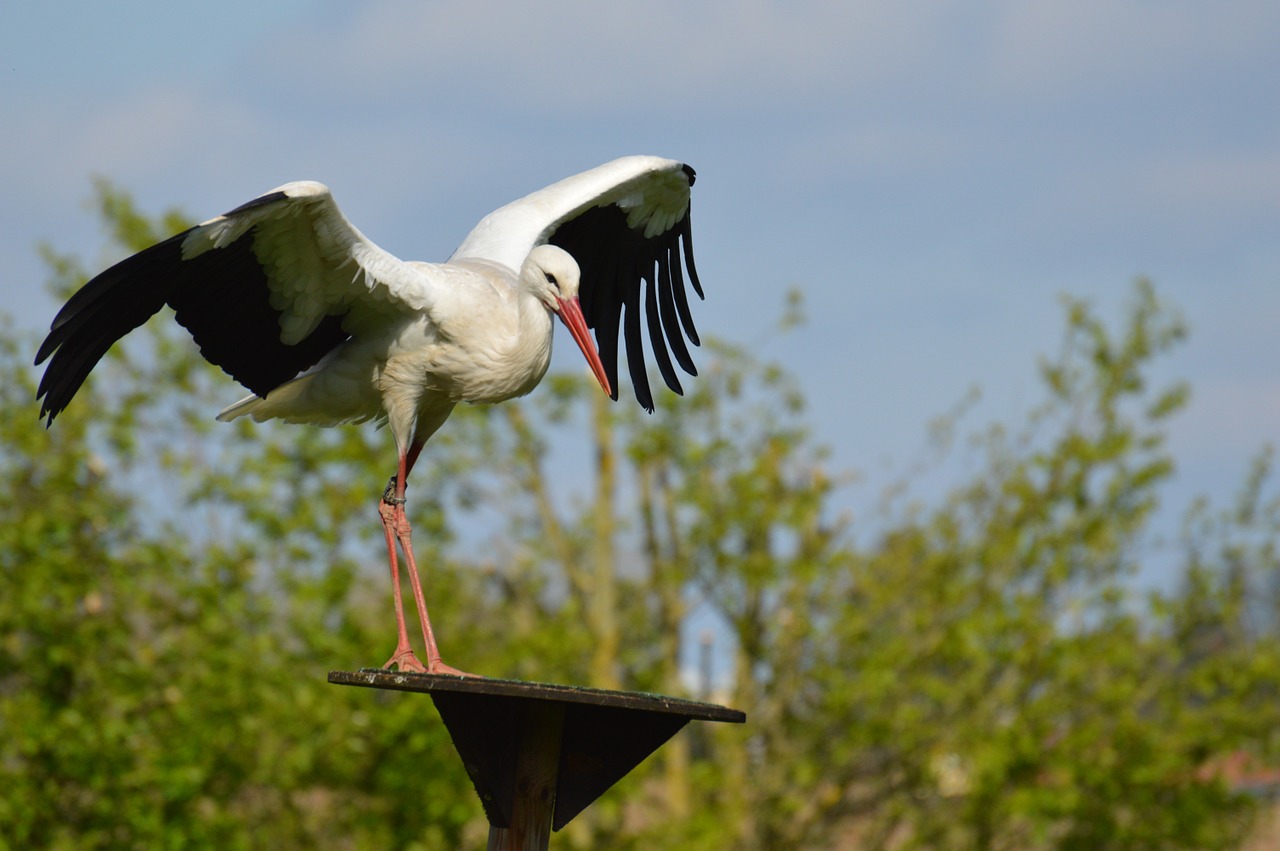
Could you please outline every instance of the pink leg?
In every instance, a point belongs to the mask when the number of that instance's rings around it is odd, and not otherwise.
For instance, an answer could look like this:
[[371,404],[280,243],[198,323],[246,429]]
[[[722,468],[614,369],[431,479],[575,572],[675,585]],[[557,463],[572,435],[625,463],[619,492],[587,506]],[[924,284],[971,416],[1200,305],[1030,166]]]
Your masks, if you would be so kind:
[[417,658],[409,643],[403,607],[396,548],[396,541],[387,504],[380,501],[379,512],[383,524],[393,584],[393,596],[397,626],[397,646],[392,656],[382,667],[388,669],[395,665],[399,670],[426,673],[427,669]]
[[[473,676],[443,663],[433,633],[411,543],[411,528],[404,508],[407,478],[423,447],[423,442],[415,442],[399,461],[397,475],[379,504],[379,513],[383,523],[393,580],[398,634],[396,651],[383,667],[390,668],[393,664],[403,671],[442,673],[464,676]],[[403,550],[411,587],[422,627],[428,661],[425,666],[418,660],[409,645],[403,610],[396,550],[396,540]]]

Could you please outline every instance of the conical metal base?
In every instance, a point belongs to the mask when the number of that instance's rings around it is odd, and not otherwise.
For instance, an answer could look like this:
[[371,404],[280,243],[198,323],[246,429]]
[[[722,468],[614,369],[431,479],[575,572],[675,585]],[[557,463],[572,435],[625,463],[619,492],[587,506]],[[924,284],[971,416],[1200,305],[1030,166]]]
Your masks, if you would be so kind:
[[519,754],[528,754],[535,739],[553,743],[558,735],[558,747],[543,750],[541,771],[553,781],[553,800],[536,802],[552,814],[551,825],[557,831],[692,720],[744,723],[745,713],[721,706],[645,693],[615,691],[508,680],[390,672],[378,669],[365,669],[358,672],[330,672],[330,683],[417,692],[430,694],[471,779],[492,827],[510,828],[522,794]]

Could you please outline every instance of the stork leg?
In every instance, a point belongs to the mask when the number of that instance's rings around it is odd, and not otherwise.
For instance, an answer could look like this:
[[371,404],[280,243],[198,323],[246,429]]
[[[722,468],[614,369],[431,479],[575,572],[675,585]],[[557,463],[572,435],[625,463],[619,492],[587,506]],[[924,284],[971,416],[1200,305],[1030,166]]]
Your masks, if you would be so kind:
[[[433,633],[411,543],[411,527],[405,511],[405,498],[407,478],[423,447],[423,442],[414,442],[406,454],[400,457],[397,474],[388,485],[379,504],[379,514],[383,524],[393,582],[393,594],[397,623],[397,648],[383,668],[389,668],[394,665],[402,671],[452,674],[466,677],[468,674],[443,663]],[[422,627],[427,656],[426,666],[418,660],[409,643],[403,607],[396,548],[397,541],[403,551],[416,607]]]
[[409,643],[404,613],[396,547],[396,539],[393,529],[394,515],[387,503],[380,500],[379,513],[383,524],[388,553],[393,586],[393,596],[397,626],[397,646],[393,654],[382,667],[389,670],[393,665],[401,671],[407,671],[424,673],[428,670],[417,658]]

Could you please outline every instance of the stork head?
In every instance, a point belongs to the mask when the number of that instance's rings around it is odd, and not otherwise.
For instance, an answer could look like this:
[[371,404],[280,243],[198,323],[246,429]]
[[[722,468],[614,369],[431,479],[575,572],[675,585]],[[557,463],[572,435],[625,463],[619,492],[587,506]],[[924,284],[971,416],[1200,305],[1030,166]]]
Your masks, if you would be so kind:
[[526,260],[521,272],[522,281],[553,314],[557,315],[570,332],[587,361],[594,375],[607,395],[612,395],[609,381],[592,339],[579,302],[580,268],[571,254],[556,246],[545,244],[535,247]]

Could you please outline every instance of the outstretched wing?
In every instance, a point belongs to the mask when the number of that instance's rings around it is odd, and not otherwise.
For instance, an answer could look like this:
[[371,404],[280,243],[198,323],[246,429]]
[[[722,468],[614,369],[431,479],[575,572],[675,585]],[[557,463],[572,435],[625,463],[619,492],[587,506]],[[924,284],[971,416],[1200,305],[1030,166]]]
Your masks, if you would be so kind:
[[52,357],[40,384],[41,414],[50,423],[63,410],[109,347],[168,304],[199,346],[201,354],[260,397],[314,364],[351,335],[343,321],[354,310],[421,310],[429,308],[429,285],[420,272],[374,245],[347,221],[323,184],[295,181],[133,255],[96,276],[71,297],[52,322],[50,333],[37,352],[36,365]]
[[692,168],[677,161],[640,156],[619,159],[566,179],[505,206],[484,217],[449,259],[483,259],[500,263],[517,272],[531,249],[547,241],[572,253],[581,269],[580,299],[587,324],[594,329],[601,358],[617,398],[617,354],[620,323],[625,342],[629,371],[638,402],[652,412],[654,405],[647,376],[641,326],[643,315],[654,357],[666,384],[676,393],[683,392],[672,359],[689,375],[697,375],[685,341],[700,343],[688,305],[686,279],[701,298],[703,294],[694,263],[690,219],[690,189],[696,176]]

